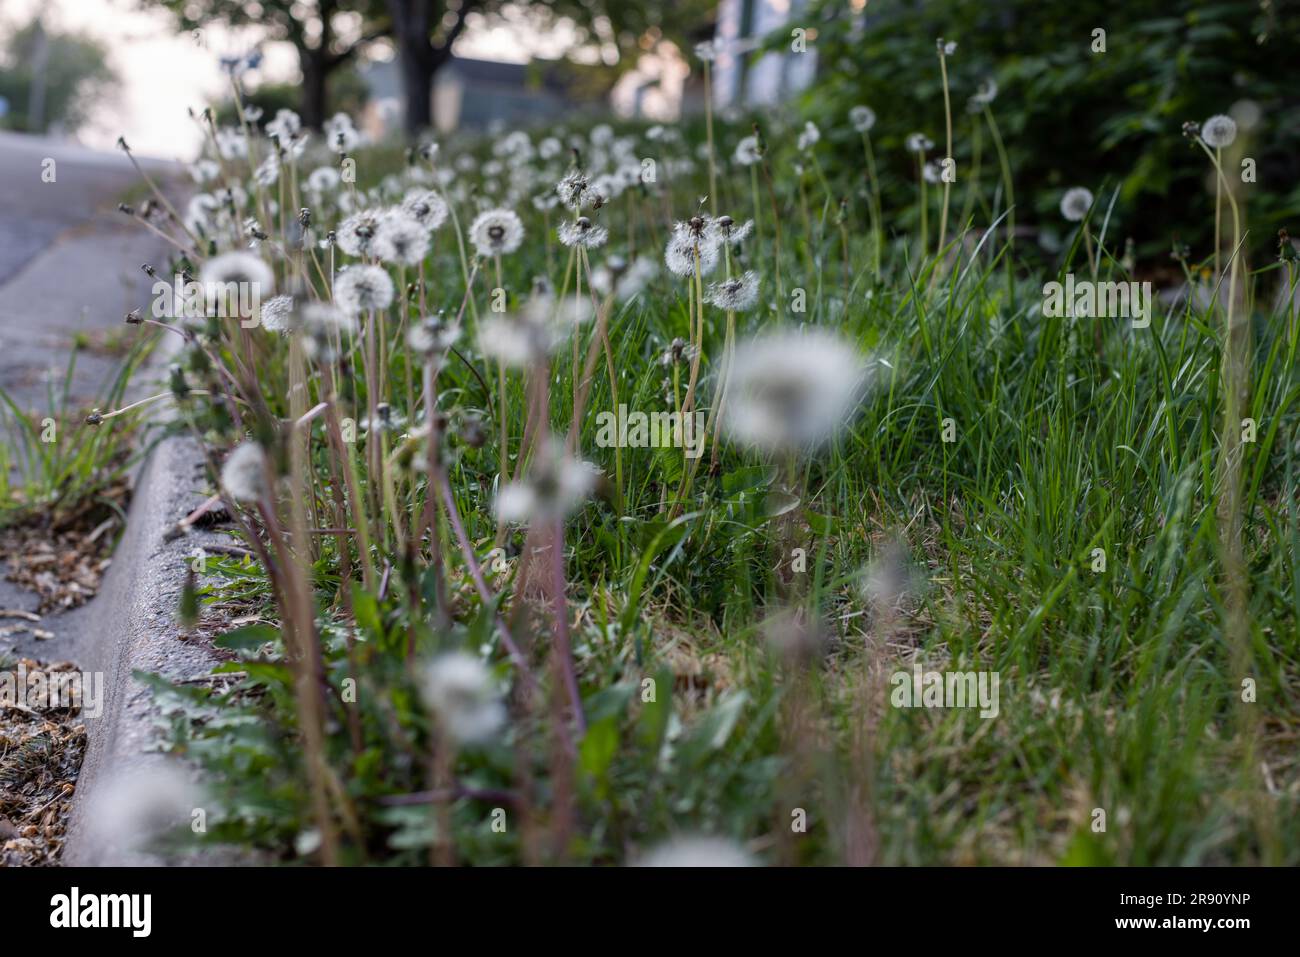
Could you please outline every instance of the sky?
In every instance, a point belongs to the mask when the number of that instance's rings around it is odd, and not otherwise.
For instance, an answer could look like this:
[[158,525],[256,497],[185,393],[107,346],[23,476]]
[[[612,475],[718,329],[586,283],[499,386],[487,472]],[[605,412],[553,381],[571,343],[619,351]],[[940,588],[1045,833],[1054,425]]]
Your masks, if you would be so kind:
[[[85,33],[103,41],[121,81],[106,97],[76,138],[90,147],[109,150],[121,134],[138,154],[170,159],[191,159],[200,146],[201,134],[186,112],[191,107],[198,113],[206,104],[222,99],[228,81],[218,68],[219,56],[247,51],[259,36],[254,28],[238,33],[216,26],[205,28],[199,36],[179,35],[166,11],[141,8],[140,0],[5,0],[0,6],[0,42],[16,27],[26,24],[37,10],[42,11],[47,29]],[[524,63],[531,54],[558,56],[572,41],[562,33],[542,36],[522,28],[471,23],[454,48],[458,55]],[[266,82],[290,81],[296,77],[296,54],[288,44],[269,44],[263,47],[265,59],[259,75]]]

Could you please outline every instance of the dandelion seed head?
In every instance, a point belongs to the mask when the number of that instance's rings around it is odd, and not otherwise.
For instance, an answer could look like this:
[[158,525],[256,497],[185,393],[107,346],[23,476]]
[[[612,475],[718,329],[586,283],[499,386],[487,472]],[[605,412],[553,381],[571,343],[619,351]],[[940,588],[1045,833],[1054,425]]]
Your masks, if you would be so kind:
[[590,180],[585,173],[579,170],[574,170],[565,175],[556,185],[555,191],[563,205],[570,210],[579,211],[584,205],[588,205],[593,197],[593,192]]
[[494,208],[480,213],[471,224],[468,235],[479,255],[486,257],[512,253],[520,247],[524,234],[523,224],[518,215],[512,210],[505,208]]
[[381,220],[384,214],[381,209],[371,208],[354,213],[346,218],[338,227],[335,238],[338,248],[348,255],[359,257],[372,255],[374,240]]
[[433,659],[426,668],[421,689],[423,700],[433,713],[443,732],[457,745],[473,745],[486,743],[494,738],[505,724],[506,714],[490,671],[478,658],[464,652],[446,652]]
[[226,491],[238,503],[253,503],[269,497],[269,489],[266,476],[267,463],[265,453],[261,446],[254,442],[244,442],[230,452],[221,468],[221,482]]
[[562,223],[557,230],[558,238],[563,245],[573,247],[595,248],[603,244],[608,238],[608,230],[604,227],[595,225],[586,217],[578,217],[575,221]]
[[804,128],[798,137],[796,143],[798,150],[805,152],[809,151],[816,143],[820,141],[821,136],[820,131],[816,125],[810,121],[804,123]]
[[874,110],[865,105],[858,105],[851,108],[848,115],[850,123],[854,130],[860,133],[867,133],[874,127],[877,118]]
[[269,296],[274,290],[274,275],[270,266],[258,256],[248,252],[234,251],[215,256],[204,264],[200,272],[200,280],[208,290],[218,287],[227,287],[231,284],[247,285],[257,299]]
[[741,847],[730,840],[708,836],[682,836],[660,845],[648,852],[638,860],[636,866],[643,867],[695,868],[729,868],[757,866],[757,862]]
[[302,336],[303,349],[308,358],[323,364],[333,363],[347,352],[353,339],[359,333],[359,327],[354,319],[332,304],[321,302],[311,302],[303,306],[299,312],[296,325]]
[[392,303],[394,296],[393,282],[387,271],[378,266],[357,264],[348,266],[339,273],[334,284],[334,300],[338,307],[350,315],[358,315],[365,312],[385,310]]
[[444,224],[448,217],[449,211],[445,200],[437,193],[431,190],[412,190],[406,194],[401,204],[401,210],[428,231],[435,231]]
[[676,224],[665,249],[665,264],[672,274],[684,277],[695,275],[697,253],[699,262],[699,271],[702,276],[711,274],[717,266],[720,256],[719,237],[715,229],[710,229],[709,221],[697,216],[688,222]]
[[280,170],[280,157],[274,150],[264,158],[255,170],[254,177],[259,184],[265,187],[273,185],[278,181]]
[[318,194],[330,193],[340,185],[340,174],[335,168],[327,166],[315,168],[308,176],[306,182],[307,189],[311,192]]
[[390,210],[379,220],[371,246],[373,254],[384,262],[412,266],[419,264],[428,253],[430,244],[430,231],[399,207]]
[[294,313],[294,297],[289,295],[278,295],[262,303],[260,309],[260,323],[262,327],[271,332],[285,334],[291,331]]
[[361,136],[354,127],[351,119],[347,114],[339,112],[321,125],[327,147],[338,154],[344,154],[353,151],[361,142]]
[[1219,114],[1210,117],[1201,125],[1200,136],[1207,146],[1213,149],[1220,149],[1228,147],[1235,141],[1237,134],[1237,123],[1230,116]]
[[751,310],[757,302],[758,294],[758,275],[752,271],[747,271],[743,275],[727,279],[710,286],[707,295],[708,301],[718,308],[729,312],[739,312]]
[[458,325],[448,321],[440,314],[425,317],[412,325],[407,334],[407,341],[412,351],[427,358],[439,355],[449,349],[459,337],[460,329]]
[[1060,203],[1060,212],[1067,221],[1074,222],[1081,222],[1087,215],[1093,203],[1094,198],[1092,193],[1084,187],[1073,187],[1064,194]]
[[87,818],[92,844],[103,847],[114,847],[131,852],[143,852],[154,839],[172,830],[191,823],[193,810],[205,802],[202,792],[179,767],[168,762],[111,773],[101,792],[93,799]]
[[589,498],[595,488],[599,470],[590,463],[572,458],[565,454],[562,443],[550,439],[533,460],[525,478],[503,486],[496,497],[495,508],[499,521],[516,523],[542,523],[562,520],[575,511]]
[[924,134],[919,132],[915,132],[906,136],[905,145],[906,149],[910,152],[917,153],[923,153],[933,149],[935,144]]
[[767,452],[811,452],[826,443],[848,424],[861,398],[865,377],[864,359],[856,348],[834,333],[813,329],[801,331],[781,330],[763,334],[737,347],[728,405],[721,424],[733,441]]
[[268,135],[276,138],[285,143],[297,136],[302,130],[302,124],[300,116],[291,109],[281,108],[276,113],[274,119],[267,123],[265,128]]
[[739,141],[733,154],[734,161],[743,166],[750,166],[759,162],[761,158],[761,153],[757,136],[751,135],[743,138]]

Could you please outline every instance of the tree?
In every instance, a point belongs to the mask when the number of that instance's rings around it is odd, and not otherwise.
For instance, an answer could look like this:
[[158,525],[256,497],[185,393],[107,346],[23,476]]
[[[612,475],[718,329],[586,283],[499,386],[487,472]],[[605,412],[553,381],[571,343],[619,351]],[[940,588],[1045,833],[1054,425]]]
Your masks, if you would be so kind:
[[96,100],[114,86],[114,73],[107,63],[105,49],[94,40],[72,34],[48,34],[37,19],[13,34],[0,57],[0,95],[8,104],[7,112],[0,118],[0,125],[29,132],[42,132],[55,124],[75,130],[83,123]]
[[176,16],[180,27],[187,32],[199,30],[212,23],[221,23],[232,27],[252,25],[266,27],[269,39],[290,42],[297,50],[302,80],[299,111],[306,126],[319,128],[329,112],[328,81],[335,72],[350,61],[369,44],[390,31],[381,0],[144,0],[168,9]]

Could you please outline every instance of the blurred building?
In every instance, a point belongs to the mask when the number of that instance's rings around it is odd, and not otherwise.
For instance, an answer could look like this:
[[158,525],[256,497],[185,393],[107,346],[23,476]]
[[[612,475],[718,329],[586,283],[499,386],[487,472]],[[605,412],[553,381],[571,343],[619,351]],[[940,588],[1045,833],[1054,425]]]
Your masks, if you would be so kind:
[[[809,7],[809,0],[720,0],[715,38],[720,50],[712,74],[714,108],[762,106],[775,104],[810,86],[816,74],[815,32],[811,19],[800,15]],[[760,41],[776,31],[782,31],[782,52],[768,52],[751,61],[750,54],[760,45]],[[810,33],[805,52],[795,52],[791,32],[796,27],[808,29]]]
[[[491,125],[524,126],[572,115],[574,111],[603,106],[603,99],[593,96],[580,82],[580,68],[568,62],[538,59],[522,64],[454,57],[434,75],[432,87],[432,109],[436,130],[444,134],[460,129],[484,129]],[[376,139],[400,128],[402,115],[402,90],[396,61],[372,61],[359,68],[370,94],[362,113],[361,126]]]

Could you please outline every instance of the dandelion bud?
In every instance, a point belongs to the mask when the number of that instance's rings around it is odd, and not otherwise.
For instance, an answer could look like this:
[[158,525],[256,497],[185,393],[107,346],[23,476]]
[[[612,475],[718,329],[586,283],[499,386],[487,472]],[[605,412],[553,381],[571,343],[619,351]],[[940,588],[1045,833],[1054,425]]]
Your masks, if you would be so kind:
[[461,425],[459,431],[460,440],[469,447],[477,449],[482,447],[486,442],[487,434],[481,419],[475,416],[465,418]]
[[304,230],[310,227],[312,220],[311,210],[305,207],[300,209],[298,216],[298,221]]
[[155,269],[150,264],[146,263],[147,264],[142,264],[141,268],[150,278],[156,278],[157,274]]
[[137,325],[142,323],[143,319],[142,315],[138,309],[135,309],[125,315],[125,323],[130,324]]
[[96,409],[86,416],[85,423],[90,426],[97,426],[103,423],[103,415]]
[[172,393],[177,399],[182,401],[188,397],[190,389],[182,367],[176,364],[171,364],[169,371],[169,382]]

